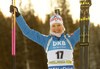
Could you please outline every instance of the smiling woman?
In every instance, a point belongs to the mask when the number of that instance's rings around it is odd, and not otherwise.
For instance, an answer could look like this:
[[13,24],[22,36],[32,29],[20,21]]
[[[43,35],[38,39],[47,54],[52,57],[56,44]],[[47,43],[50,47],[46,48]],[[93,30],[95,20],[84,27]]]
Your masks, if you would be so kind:
[[[61,16],[57,14],[56,14],[52,16],[51,15],[50,22],[50,28],[51,32],[50,35],[46,36],[41,34],[33,29],[32,29],[28,26],[26,22],[22,16],[19,12],[20,11],[16,11],[16,19],[17,23],[23,34],[31,40],[41,45],[44,49],[47,54],[48,64],[47,62],[48,66],[48,69],[54,69],[59,68],[57,69],[69,68],[74,69],[73,58],[73,53],[75,44],[79,41],[79,34],[80,28],[77,29],[72,36],[68,37],[68,34],[65,34],[64,31],[65,31],[64,29],[63,20]],[[11,10],[15,8],[12,6],[10,8],[11,13],[13,13],[13,11],[14,10]],[[56,65],[55,63],[56,61],[57,63]],[[54,64],[53,62],[51,61],[54,61]],[[18,17],[17,15],[18,12]],[[51,56],[52,55],[54,56]]]

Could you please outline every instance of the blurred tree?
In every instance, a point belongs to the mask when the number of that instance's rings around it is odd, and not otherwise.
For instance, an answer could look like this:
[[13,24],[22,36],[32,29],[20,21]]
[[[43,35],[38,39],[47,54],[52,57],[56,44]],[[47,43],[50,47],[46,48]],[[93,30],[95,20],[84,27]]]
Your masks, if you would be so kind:
[[100,59],[99,61],[100,55],[100,24],[99,26],[98,24],[97,29],[98,37],[97,35],[98,40],[97,41],[98,45],[98,49],[97,54],[98,52],[97,56],[98,54],[97,59],[97,69],[100,69]]
[[10,25],[10,18],[5,18],[2,12],[0,10],[0,69],[7,69],[11,68],[11,58],[12,60],[11,55],[11,41],[10,43],[11,39],[11,35],[9,34],[11,34],[10,30],[11,30],[8,25],[9,23]]

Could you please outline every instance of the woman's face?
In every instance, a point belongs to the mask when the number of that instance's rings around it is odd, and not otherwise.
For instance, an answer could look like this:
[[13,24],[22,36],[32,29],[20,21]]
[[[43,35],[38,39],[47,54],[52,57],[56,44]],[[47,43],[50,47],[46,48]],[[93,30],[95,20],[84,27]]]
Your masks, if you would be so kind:
[[57,33],[61,33],[64,29],[65,28],[61,25],[63,24],[58,23],[54,23],[53,25],[52,23],[51,30],[52,32]]

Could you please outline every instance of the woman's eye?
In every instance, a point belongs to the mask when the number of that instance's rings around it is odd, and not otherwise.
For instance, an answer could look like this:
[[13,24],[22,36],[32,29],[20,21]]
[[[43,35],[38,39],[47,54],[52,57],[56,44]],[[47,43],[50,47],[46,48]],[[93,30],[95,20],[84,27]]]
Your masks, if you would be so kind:
[[62,26],[60,24],[57,26]]
[[52,25],[52,27],[55,27],[55,25]]

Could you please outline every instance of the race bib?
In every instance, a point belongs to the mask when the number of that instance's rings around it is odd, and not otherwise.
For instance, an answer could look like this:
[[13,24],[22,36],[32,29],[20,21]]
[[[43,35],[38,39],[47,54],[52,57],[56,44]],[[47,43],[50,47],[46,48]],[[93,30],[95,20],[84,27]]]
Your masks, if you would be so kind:
[[52,50],[47,52],[48,64],[48,66],[60,66],[69,65],[73,65],[73,51],[72,50],[64,49],[60,49],[58,50]]

